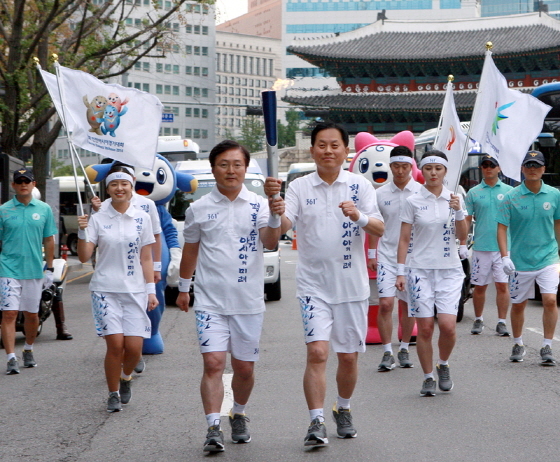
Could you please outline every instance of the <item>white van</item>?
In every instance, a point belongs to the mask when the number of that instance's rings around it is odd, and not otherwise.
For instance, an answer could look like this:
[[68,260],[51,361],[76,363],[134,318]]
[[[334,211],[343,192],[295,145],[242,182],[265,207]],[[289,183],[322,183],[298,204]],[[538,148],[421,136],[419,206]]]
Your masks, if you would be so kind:
[[[72,255],[77,255],[77,236],[78,228],[77,215],[79,206],[75,180],[74,176],[61,176],[52,178],[59,181],[60,204],[60,215],[63,219],[66,230],[67,236],[65,243],[69,249]],[[91,195],[91,191],[87,187],[87,196],[85,193],[84,177],[78,175],[78,182],[85,212],[89,214],[89,206]],[[92,185],[96,194],[98,191],[98,185]]]
[[[182,172],[188,173],[196,177],[198,181],[197,190],[193,193],[185,193],[178,190],[169,204],[169,211],[173,218],[178,232],[179,245],[183,247],[183,232],[185,213],[190,204],[204,195],[210,192],[215,185],[215,180],[211,172],[210,161],[204,160],[178,162],[175,169]],[[281,299],[280,253],[278,246],[273,250],[264,249],[264,268],[265,284],[264,289],[267,300],[271,301]],[[266,197],[264,193],[264,185],[265,179],[257,162],[252,158],[245,177],[245,186],[251,191]],[[168,281],[168,287],[176,288],[179,281]]]

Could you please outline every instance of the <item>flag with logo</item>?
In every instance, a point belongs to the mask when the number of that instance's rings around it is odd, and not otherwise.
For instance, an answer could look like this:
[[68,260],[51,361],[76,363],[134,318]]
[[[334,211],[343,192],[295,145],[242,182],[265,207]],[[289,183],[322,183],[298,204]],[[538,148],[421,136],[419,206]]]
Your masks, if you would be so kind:
[[60,92],[56,76],[41,69],[43,79],[60,117],[64,118],[70,139],[74,145],[110,158],[135,166],[151,169],[154,163],[162,114],[162,105],[158,98],[148,93],[132,88],[127,88],[117,84],[107,84],[87,73],[60,66]]
[[520,172],[522,160],[541,131],[544,120],[551,108],[531,95],[510,89],[504,76],[500,73],[492,59],[491,52],[487,51],[483,67],[469,133],[470,137],[481,145],[482,151],[496,158],[504,175],[518,181],[522,180]]
[[465,159],[463,159],[465,145],[467,138],[461,127],[459,118],[457,114],[453,93],[453,84],[448,81],[447,88],[441,115],[441,121],[438,133],[434,144],[434,148],[446,154],[448,161],[448,168],[446,176],[446,181],[448,189],[454,189],[458,185],[463,163]]

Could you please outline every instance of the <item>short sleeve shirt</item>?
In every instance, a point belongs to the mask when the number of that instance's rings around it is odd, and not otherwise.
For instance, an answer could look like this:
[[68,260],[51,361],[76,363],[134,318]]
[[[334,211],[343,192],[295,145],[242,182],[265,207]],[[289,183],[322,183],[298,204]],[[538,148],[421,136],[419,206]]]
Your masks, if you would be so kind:
[[89,241],[99,246],[96,267],[89,286],[91,291],[123,293],[138,293],[145,292],[145,281],[141,264],[140,255],[142,247],[154,243],[155,239],[152,230],[151,219],[147,213],[130,205],[125,213],[118,213],[110,203],[106,210],[102,210],[92,216],[87,227]]
[[560,193],[557,189],[542,183],[540,191],[536,194],[530,191],[524,182],[507,193],[498,210],[497,221],[508,227],[511,240],[510,256],[515,266],[517,271],[536,271],[550,265],[558,263],[558,245],[555,237],[554,222],[560,219]]
[[496,218],[499,206],[507,193],[514,188],[498,180],[494,186],[490,186],[483,181],[480,184],[470,189],[466,196],[465,203],[468,215],[473,215],[476,222],[474,233],[474,240],[473,249],[479,251],[499,251],[497,240],[497,223]]
[[397,252],[401,226],[401,221],[400,217],[402,208],[406,200],[410,195],[416,194],[423,186],[411,178],[402,190],[392,182],[389,183],[376,190],[377,202],[380,211],[384,219],[385,225],[384,235],[380,238],[377,249],[377,258],[379,262],[395,266],[397,262]]
[[[159,234],[162,232],[159,215],[157,211],[157,208],[153,200],[133,192],[130,204],[137,208],[141,209],[149,215],[151,220],[152,227],[152,231],[154,235]],[[106,210],[111,202],[111,198],[104,200],[99,211]]]
[[244,187],[232,202],[215,187],[212,191],[191,204],[186,213],[183,234],[185,243],[199,243],[196,277],[194,306],[195,310],[202,310],[226,315],[243,314],[257,314],[265,311],[264,294],[264,268],[263,246],[260,239],[259,230],[267,226],[269,215],[268,200]]
[[0,255],[0,277],[6,277],[18,279],[36,279],[43,278],[43,272],[44,266],[42,248],[43,239],[55,235],[57,231],[52,211],[49,205],[39,200],[33,198],[28,205],[21,204],[15,196],[0,207],[0,239],[2,243],[2,251]]
[[352,200],[363,214],[384,221],[377,205],[376,193],[371,183],[365,177],[341,170],[338,177],[331,186],[323,181],[316,172],[297,179],[290,183],[286,196],[286,216],[296,228],[298,244],[298,263],[296,273],[298,297],[315,296],[329,303],[336,304],[367,299],[369,295],[369,282],[364,249],[365,231],[342,213],[339,204],[344,201]]
[[[457,249],[455,231],[455,214],[451,213],[451,219],[448,226],[450,211],[449,203],[451,191],[444,187],[439,197],[429,192],[427,188],[422,187],[418,193],[408,197],[402,211],[401,218],[403,222],[413,224],[414,228],[414,245],[408,259],[407,265],[412,268],[438,269],[461,268],[461,263]],[[459,195],[462,209],[464,208],[464,203]]]

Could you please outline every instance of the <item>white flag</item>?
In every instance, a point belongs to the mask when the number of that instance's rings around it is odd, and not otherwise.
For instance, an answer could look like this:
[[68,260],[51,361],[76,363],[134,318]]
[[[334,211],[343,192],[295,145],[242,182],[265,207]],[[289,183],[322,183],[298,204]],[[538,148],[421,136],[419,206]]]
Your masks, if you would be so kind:
[[[159,131],[162,115],[162,105],[158,98],[148,93],[116,84],[106,84],[89,74],[60,66],[64,101],[61,101],[56,76],[41,70],[43,78],[60,117],[66,119],[66,126],[71,140],[76,146],[131,165],[151,169],[154,163]],[[60,112],[64,103],[64,113]]]
[[434,148],[446,154],[448,161],[448,168],[445,180],[449,189],[455,188],[458,183],[464,161],[463,156],[465,145],[467,138],[461,127],[459,119],[456,110],[453,93],[453,84],[448,81],[447,89],[442,110],[440,128],[434,143]]
[[496,67],[491,56],[491,52],[487,51],[479,85],[479,90],[473,112],[469,136],[480,144],[483,152],[491,155],[497,159],[503,172],[507,177],[520,181],[521,177],[520,172],[522,160],[541,131],[544,120],[551,108],[531,95],[510,89],[505,78]]

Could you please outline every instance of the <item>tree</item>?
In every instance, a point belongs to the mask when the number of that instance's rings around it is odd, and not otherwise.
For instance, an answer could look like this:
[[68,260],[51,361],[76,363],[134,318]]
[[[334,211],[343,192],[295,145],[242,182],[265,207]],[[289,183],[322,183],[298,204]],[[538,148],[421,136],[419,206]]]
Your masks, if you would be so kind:
[[251,152],[263,151],[264,147],[265,132],[264,123],[260,120],[261,116],[255,116],[249,115],[243,119],[241,127],[241,136],[237,137],[237,141],[244,146]]
[[278,144],[279,148],[292,147],[296,145],[295,139],[295,135],[300,126],[300,118],[301,112],[292,108],[287,110],[285,115],[287,123],[287,125],[283,125],[279,119],[278,122]]
[[[32,139],[31,149],[34,169],[39,188],[43,190],[47,167],[46,160],[49,147],[53,144],[61,129],[60,121],[52,122],[55,110],[33,61],[36,56],[44,69],[51,68],[48,54],[57,53],[61,64],[68,67],[85,71],[101,79],[106,79],[120,75],[131,69],[140,59],[164,57],[174,40],[169,20],[175,17],[184,22],[181,7],[188,0],[171,0],[171,7],[163,9],[163,0],[151,0],[151,10],[141,18],[139,26],[131,27],[130,23],[139,7],[134,0],[8,0],[2,2],[0,8],[0,41],[2,48],[0,55],[0,146],[3,152],[18,157],[22,147]],[[213,4],[215,0],[198,0],[199,3]]]

